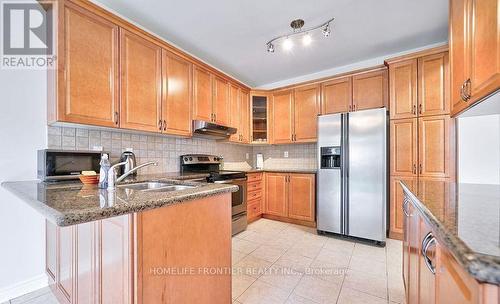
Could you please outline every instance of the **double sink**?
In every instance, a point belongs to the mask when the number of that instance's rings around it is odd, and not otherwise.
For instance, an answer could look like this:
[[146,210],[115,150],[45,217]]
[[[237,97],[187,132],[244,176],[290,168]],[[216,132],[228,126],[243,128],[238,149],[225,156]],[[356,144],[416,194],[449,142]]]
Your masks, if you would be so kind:
[[177,191],[195,188],[197,186],[187,185],[181,185],[167,182],[151,181],[147,181],[145,182],[141,182],[129,184],[124,184],[116,186],[119,188],[148,192],[166,192]]

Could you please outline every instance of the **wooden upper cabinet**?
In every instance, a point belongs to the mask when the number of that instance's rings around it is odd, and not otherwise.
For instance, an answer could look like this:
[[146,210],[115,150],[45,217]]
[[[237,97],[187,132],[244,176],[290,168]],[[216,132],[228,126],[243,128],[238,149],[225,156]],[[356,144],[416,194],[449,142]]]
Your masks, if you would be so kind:
[[471,30],[470,37],[470,80],[471,80],[469,92],[474,102],[478,100],[500,88],[500,4],[498,0],[471,0],[472,4],[472,17],[470,18],[471,26],[467,27]]
[[288,192],[287,181],[288,175],[280,173],[265,173],[265,184],[266,188],[265,193],[266,197],[265,204],[265,213],[267,214],[285,217],[288,215],[287,205],[288,197]]
[[425,116],[449,114],[449,75],[448,52],[445,52],[422,57],[418,59],[418,112],[419,116]]
[[160,46],[136,34],[120,28],[120,38],[121,52],[120,56],[121,66],[121,120],[120,127],[137,130],[162,132],[161,113],[161,103],[162,99],[161,82],[162,73],[161,54],[162,51]]
[[437,177],[449,177],[450,173],[450,128],[451,118],[447,115],[443,115],[441,116],[421,117],[418,122],[419,128],[418,134],[419,138],[419,162],[418,171],[420,176]]
[[469,105],[462,99],[462,88],[468,77],[469,72],[468,67],[469,55],[468,57],[469,44],[468,33],[467,28],[469,25],[470,0],[454,0],[449,2],[450,8],[449,33],[450,52],[451,100],[452,113],[454,114],[460,112]]
[[313,222],[315,221],[315,175],[311,174],[289,174],[289,180],[288,213],[288,217],[294,219]]
[[242,117],[240,109],[241,104],[240,101],[240,89],[236,86],[230,84],[230,126],[238,129],[236,133],[230,136],[230,141],[239,142],[241,138],[240,134],[240,130]]
[[497,0],[455,0],[450,2],[450,27],[449,31],[450,43],[451,89],[451,111],[454,116],[496,90],[500,87],[500,47],[499,4]]
[[213,110],[215,121],[219,124],[226,126],[230,126],[230,113],[229,90],[229,83],[224,78],[214,77],[214,91],[213,106]]
[[353,110],[357,111],[361,110],[379,108],[386,106],[388,97],[388,80],[387,69],[384,68],[379,70],[360,74],[353,76]]
[[352,77],[342,77],[325,82],[321,84],[321,114],[323,115],[337,113],[348,112],[352,104]]
[[418,147],[417,142],[418,138],[417,135],[418,123],[417,118],[409,118],[411,119],[390,120],[390,146],[391,164],[390,162],[391,175],[406,176],[416,176],[417,172]]
[[389,65],[390,93],[390,118],[392,119],[411,118],[416,117],[417,111],[417,58],[394,63]]
[[313,142],[317,141],[317,118],[319,111],[320,87],[317,85],[312,85],[295,89],[294,96],[294,142]]
[[212,87],[213,78],[210,72],[199,67],[195,65],[193,69],[194,92],[193,111],[193,119],[197,120],[201,120],[211,122],[213,117],[212,105],[213,93],[213,85]]
[[241,141],[244,143],[250,143],[250,93],[247,91],[240,90],[240,125]]
[[277,144],[282,143],[288,143],[292,142],[293,122],[293,90],[285,90],[283,91],[278,91],[273,93],[272,100],[272,129],[273,143]]
[[55,119],[60,121],[110,127],[118,127],[119,94],[118,90],[119,74],[119,30],[117,25],[95,14],[68,2],[64,4],[64,11],[59,41],[58,60],[64,66],[60,65],[59,78],[57,109]]
[[187,136],[191,136],[192,119],[191,121],[192,93],[192,64],[188,61],[163,49],[162,55],[163,89],[162,115],[163,121],[163,132],[169,134]]

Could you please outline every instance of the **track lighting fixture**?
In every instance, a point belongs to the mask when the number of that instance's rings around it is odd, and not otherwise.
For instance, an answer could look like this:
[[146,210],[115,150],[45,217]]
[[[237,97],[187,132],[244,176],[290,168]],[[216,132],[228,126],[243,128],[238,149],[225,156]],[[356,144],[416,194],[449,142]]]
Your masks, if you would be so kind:
[[302,29],[305,23],[304,20],[300,19],[293,20],[290,24],[293,31],[292,33],[279,36],[272,39],[266,43],[267,50],[270,54],[275,52],[275,45],[280,45],[283,50],[287,52],[291,51],[294,46],[294,38],[297,36],[302,35],[302,45],[307,46],[311,45],[313,41],[312,37],[312,33],[319,29],[320,29],[324,37],[329,37],[331,33],[330,23],[335,19],[331,17],[331,19],[317,26],[306,29]]

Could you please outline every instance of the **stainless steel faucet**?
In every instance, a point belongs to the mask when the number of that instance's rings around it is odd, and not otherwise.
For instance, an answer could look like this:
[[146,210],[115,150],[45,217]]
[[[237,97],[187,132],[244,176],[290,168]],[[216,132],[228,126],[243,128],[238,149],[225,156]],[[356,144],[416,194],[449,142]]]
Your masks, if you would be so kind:
[[156,162],[148,162],[137,166],[124,173],[124,174],[117,178],[117,174],[116,169],[120,166],[124,165],[128,162],[124,162],[118,163],[110,167],[108,171],[108,185],[107,189],[112,190],[116,188],[116,183],[118,183],[122,181],[128,176],[136,171],[141,168],[151,165],[157,166],[159,164]]

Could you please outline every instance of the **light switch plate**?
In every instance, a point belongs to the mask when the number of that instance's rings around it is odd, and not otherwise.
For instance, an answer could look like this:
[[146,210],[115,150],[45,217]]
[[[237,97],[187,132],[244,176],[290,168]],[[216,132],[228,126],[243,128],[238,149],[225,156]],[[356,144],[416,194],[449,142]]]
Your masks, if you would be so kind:
[[284,151],[284,157],[287,158],[289,157],[289,155],[288,151]]
[[250,159],[249,158],[249,153],[246,153],[246,160]]

